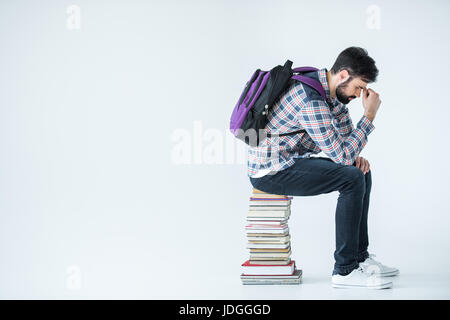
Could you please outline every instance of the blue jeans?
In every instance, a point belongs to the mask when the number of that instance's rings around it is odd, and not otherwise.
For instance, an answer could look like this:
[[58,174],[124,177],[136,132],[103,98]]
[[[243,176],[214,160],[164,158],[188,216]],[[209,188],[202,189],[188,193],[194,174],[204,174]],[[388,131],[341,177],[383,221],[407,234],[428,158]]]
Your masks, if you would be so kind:
[[268,193],[295,196],[311,196],[339,191],[335,217],[336,249],[334,253],[335,262],[332,274],[346,275],[358,267],[359,262],[364,261],[368,256],[367,248],[369,244],[367,222],[369,202],[371,187],[371,170],[365,175],[355,164],[348,166],[335,163],[330,158],[320,157],[313,157],[309,158],[297,158],[294,165],[281,171],[258,178],[249,178],[254,188]]

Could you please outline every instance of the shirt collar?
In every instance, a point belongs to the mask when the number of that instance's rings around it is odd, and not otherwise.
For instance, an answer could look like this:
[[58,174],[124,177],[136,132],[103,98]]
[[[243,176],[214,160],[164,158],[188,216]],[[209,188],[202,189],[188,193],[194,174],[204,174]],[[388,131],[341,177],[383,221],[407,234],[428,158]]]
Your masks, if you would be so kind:
[[333,99],[330,94],[330,91],[327,79],[327,71],[329,71],[325,68],[318,70],[319,79],[324,90],[325,90],[327,99],[327,103],[330,103],[331,101],[331,105],[334,105],[336,103],[336,99]]

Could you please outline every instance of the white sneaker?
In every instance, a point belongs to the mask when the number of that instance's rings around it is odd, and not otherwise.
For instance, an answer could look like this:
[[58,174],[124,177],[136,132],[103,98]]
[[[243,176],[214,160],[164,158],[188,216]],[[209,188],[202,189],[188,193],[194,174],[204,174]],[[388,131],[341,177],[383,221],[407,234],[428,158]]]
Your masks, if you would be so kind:
[[391,288],[393,284],[392,281],[370,274],[366,273],[362,267],[357,267],[359,268],[353,270],[350,274],[344,276],[337,274],[332,276],[332,287],[337,288],[357,288],[380,289]]
[[374,254],[370,254],[368,258],[365,261],[360,263],[359,266],[363,268],[366,273],[384,277],[385,276],[395,276],[399,274],[399,270],[395,268],[386,266],[372,258],[376,256]]

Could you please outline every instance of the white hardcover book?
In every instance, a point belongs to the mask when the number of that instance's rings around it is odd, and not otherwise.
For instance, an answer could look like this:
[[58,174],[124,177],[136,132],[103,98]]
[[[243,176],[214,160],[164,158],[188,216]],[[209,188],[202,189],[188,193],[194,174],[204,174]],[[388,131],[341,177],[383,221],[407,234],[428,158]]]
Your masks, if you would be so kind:
[[255,244],[260,245],[269,244],[283,245],[287,243],[289,243],[281,240],[267,240],[263,241],[253,240],[249,240],[247,244]]
[[276,276],[268,274],[269,275],[254,275],[246,274],[242,273],[240,277],[244,280],[254,280],[271,281],[275,281],[283,279],[287,280],[290,279],[294,280],[295,279],[301,279],[302,275],[302,270],[300,269],[295,269],[292,274],[286,275],[282,275]]
[[290,264],[291,260],[291,258],[285,258],[287,259],[269,260],[249,260],[252,264],[259,265],[286,265]]
[[290,251],[285,253],[265,252],[254,252],[250,253],[250,258],[251,260],[261,258],[269,259],[280,258],[284,257],[285,258],[290,257],[292,251]]
[[266,248],[273,249],[277,248],[284,249],[290,246],[290,242],[277,244],[270,243],[250,243],[250,241],[247,245],[247,249],[260,248]]
[[283,234],[289,232],[289,228],[277,229],[270,229],[267,228],[263,229],[246,229],[247,231],[247,233],[254,234],[262,233],[279,234]]
[[293,260],[287,265],[254,265],[247,261],[242,264],[242,276],[259,275],[259,276],[266,275],[292,275],[295,270],[295,261]]
[[289,232],[280,234],[276,233],[259,233],[247,232],[247,237],[258,237],[262,236],[269,237],[275,237],[273,238],[287,236],[290,234],[288,233]]
[[290,212],[285,210],[273,211],[275,210],[261,210],[255,211],[249,210],[247,216],[248,217],[271,217],[286,218],[290,216]]
[[290,211],[291,209],[290,207],[282,206],[249,206],[248,210],[251,211]]
[[254,205],[250,205],[249,208],[250,211],[265,211],[269,210],[276,211],[287,211],[291,209],[289,206],[280,206],[274,205],[270,206]]
[[290,241],[290,235],[286,235],[288,236],[273,236],[269,237],[263,236],[247,236],[248,241],[257,242],[286,242]]

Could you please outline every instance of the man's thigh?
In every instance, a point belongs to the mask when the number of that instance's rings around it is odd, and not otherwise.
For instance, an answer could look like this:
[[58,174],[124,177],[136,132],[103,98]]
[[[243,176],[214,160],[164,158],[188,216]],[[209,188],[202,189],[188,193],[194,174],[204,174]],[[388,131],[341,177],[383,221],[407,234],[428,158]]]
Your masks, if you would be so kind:
[[272,193],[271,190],[276,191],[276,193],[294,196],[308,196],[328,193],[339,190],[352,180],[364,178],[361,170],[355,166],[345,166],[341,164],[334,163],[331,159],[323,157],[311,157],[309,158],[301,158],[295,159],[295,164],[288,168],[279,172],[274,175],[267,175],[261,178],[258,182],[258,186],[260,190]]

